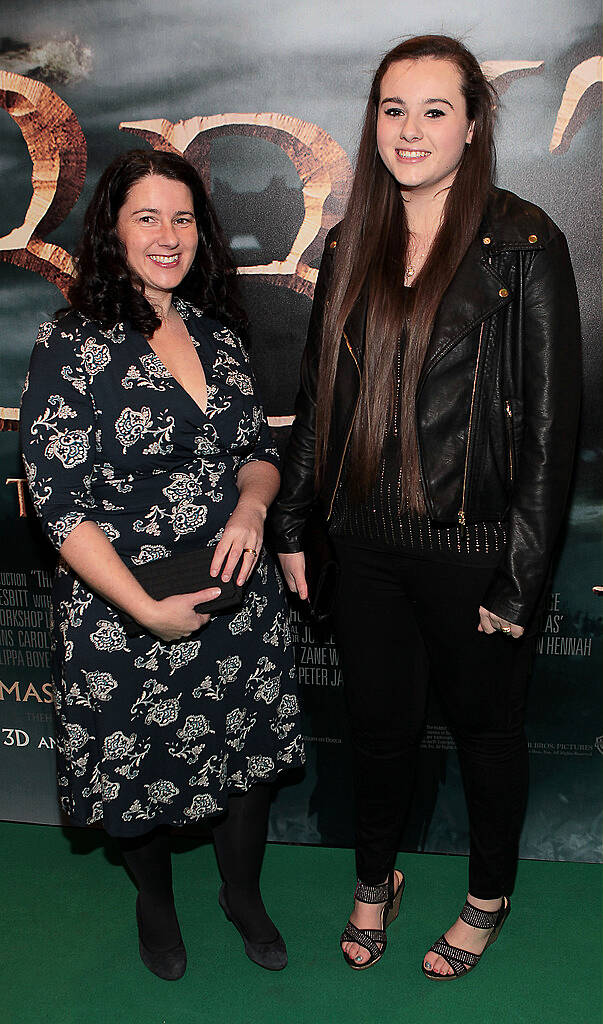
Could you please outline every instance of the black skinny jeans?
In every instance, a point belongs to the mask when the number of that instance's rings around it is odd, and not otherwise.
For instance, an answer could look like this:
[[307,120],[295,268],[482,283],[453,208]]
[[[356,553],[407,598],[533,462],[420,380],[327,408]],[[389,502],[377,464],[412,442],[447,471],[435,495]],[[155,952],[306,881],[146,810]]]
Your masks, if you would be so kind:
[[412,794],[417,752],[424,728],[429,684],[435,686],[446,722],[457,744],[470,826],[469,892],[478,899],[494,899],[512,892],[516,872],[519,838],[526,805],[528,777],[527,745],[523,727],[526,690],[534,646],[533,639],[512,639],[499,632],[489,635],[478,632],[478,609],[495,568],[449,564],[408,557],[396,552],[364,548],[334,537],[341,574],[335,613],[335,626],[341,656],[346,700],[351,725],[356,812],[357,876],[367,884],[381,884],[393,867]]

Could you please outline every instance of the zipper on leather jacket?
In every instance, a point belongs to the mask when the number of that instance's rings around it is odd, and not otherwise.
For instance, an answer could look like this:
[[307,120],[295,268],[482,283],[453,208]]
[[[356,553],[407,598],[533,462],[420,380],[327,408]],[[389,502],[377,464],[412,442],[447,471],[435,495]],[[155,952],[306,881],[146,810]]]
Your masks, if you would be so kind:
[[335,485],[333,491],[327,516],[327,523],[331,517],[335,498],[338,488],[345,458],[349,442],[353,428],[360,398],[361,371],[357,360],[346,334],[344,331],[343,337],[354,362],[359,376],[359,390],[349,428],[346,437],[339,468]]
[[467,439],[465,458],[461,506],[457,514],[458,523],[462,529],[466,529],[465,507],[468,469],[469,456],[473,423],[475,400],[477,383],[484,328],[484,323],[482,323],[480,331],[475,371],[473,383]]
[[513,451],[513,436],[512,419],[513,415],[511,406],[509,400],[505,400],[505,404],[506,422],[509,451],[509,460],[510,482],[513,483],[514,474]]

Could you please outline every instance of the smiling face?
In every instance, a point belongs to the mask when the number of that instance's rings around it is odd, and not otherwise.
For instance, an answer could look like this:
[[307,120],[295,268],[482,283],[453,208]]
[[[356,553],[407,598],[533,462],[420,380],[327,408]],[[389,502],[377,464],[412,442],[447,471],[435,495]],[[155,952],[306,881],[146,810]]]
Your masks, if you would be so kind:
[[119,238],[125,246],[128,266],[144,283],[145,295],[152,304],[164,307],[174,289],[185,277],[193,263],[197,247],[198,237],[192,193],[185,183],[157,175],[149,175],[135,182],[118,214],[116,230]]
[[465,145],[471,142],[474,126],[468,122],[465,99],[461,90],[461,77],[456,65],[448,60],[427,57],[419,59],[399,61],[391,65],[384,75],[381,84],[377,123],[377,147],[383,163],[405,191],[431,195],[451,185],[464,153]]

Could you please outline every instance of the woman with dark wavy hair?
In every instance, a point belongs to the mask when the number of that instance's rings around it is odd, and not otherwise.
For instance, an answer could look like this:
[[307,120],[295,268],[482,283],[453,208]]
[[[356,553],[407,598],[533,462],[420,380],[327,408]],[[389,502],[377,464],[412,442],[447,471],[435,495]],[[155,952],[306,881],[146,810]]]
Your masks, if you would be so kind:
[[104,326],[111,326],[125,318],[146,337],[161,329],[161,310],[150,301],[138,268],[130,264],[119,230],[119,214],[133,187],[143,179],[154,176],[183,185],[190,190],[196,237],[194,257],[186,274],[179,267],[172,294],[201,306],[204,312],[240,333],[245,333],[247,319],[238,302],[235,267],[214,210],[198,173],[190,163],[177,155],[156,151],[134,150],[113,162],[102,175],[86,213],[82,236],[75,253],[76,275],[69,291],[70,306]]
[[[273,777],[303,760],[290,638],[280,578],[263,545],[264,519],[279,484],[278,460],[257,395],[248,357],[240,339],[247,322],[236,297],[235,269],[199,175],[187,161],[175,154],[134,150],[117,158],[102,175],[86,215],[83,236],[77,250],[68,312],[41,326],[23,393],[21,427],[23,455],[31,495],[43,528],[61,556],[53,589],[53,649],[59,790],[62,810],[77,825],[101,824],[117,840],[138,888],[136,907],[141,959],[152,972],[169,981],[183,976],[187,959],[175,907],[167,829],[209,820],[223,882],[218,901],[243,938],[247,955],[262,967],[278,971],[288,962],[284,941],[265,910],[259,887]],[[172,576],[166,596],[152,597],[135,576],[150,563],[155,578]],[[210,614],[210,607],[235,580],[239,591],[239,605]],[[186,566],[210,550],[209,578],[197,585]]]
[[376,964],[386,948],[386,926],[398,913],[405,877],[394,865],[412,793],[416,756],[424,725],[429,683],[434,687],[457,747],[470,820],[469,894],[459,917],[423,958],[424,975],[439,980],[461,977],[476,966],[484,949],[495,940],[509,912],[527,791],[527,751],[523,722],[533,637],[569,486],[579,403],[579,320],[576,290],[565,237],[541,209],[493,185],[495,95],[475,58],[458,40],[428,35],[405,41],[386,54],[373,79],[346,218],[328,234],[314,299],[294,424],[273,519],[284,575],[291,590],[308,597],[302,531],[315,503],[323,510],[341,573],[334,613],[351,728],[356,812],[357,882],[353,912],[341,938],[345,961],[356,970]]

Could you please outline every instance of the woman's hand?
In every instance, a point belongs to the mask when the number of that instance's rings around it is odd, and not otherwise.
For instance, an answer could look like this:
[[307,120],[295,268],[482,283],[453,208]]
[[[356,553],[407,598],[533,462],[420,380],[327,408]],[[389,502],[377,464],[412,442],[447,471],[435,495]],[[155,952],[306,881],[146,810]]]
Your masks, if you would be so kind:
[[219,596],[221,592],[219,586],[193,593],[170,596],[159,601],[153,601],[148,613],[141,616],[139,620],[144,627],[164,641],[171,642],[188,636],[207,624],[212,616],[208,614],[195,612],[195,606],[210,601]]
[[279,553],[278,556],[287,585],[293,593],[297,593],[302,600],[308,599],[308,587],[305,572],[305,556],[303,552],[296,553]]
[[278,491],[280,475],[275,466],[260,459],[246,464],[238,472],[237,483],[240,493],[240,497],[235,509],[226,524],[222,537],[216,547],[209,574],[215,577],[220,576],[226,582],[230,580],[241,555],[243,559],[236,581],[237,586],[242,586],[249,578],[259,556],[263,541],[264,527],[267,511]]
[[512,623],[506,620],[495,613],[489,611],[482,606],[479,609],[480,623],[478,626],[478,631],[488,634],[492,634],[495,632],[501,632],[516,639],[520,638],[524,632],[524,627]]
[[226,582],[230,580],[242,553],[243,559],[236,581],[237,586],[242,586],[248,579],[255,565],[262,547],[266,509],[263,505],[255,503],[242,497],[227,522],[222,537],[216,546],[210,569],[210,576],[219,577]]

